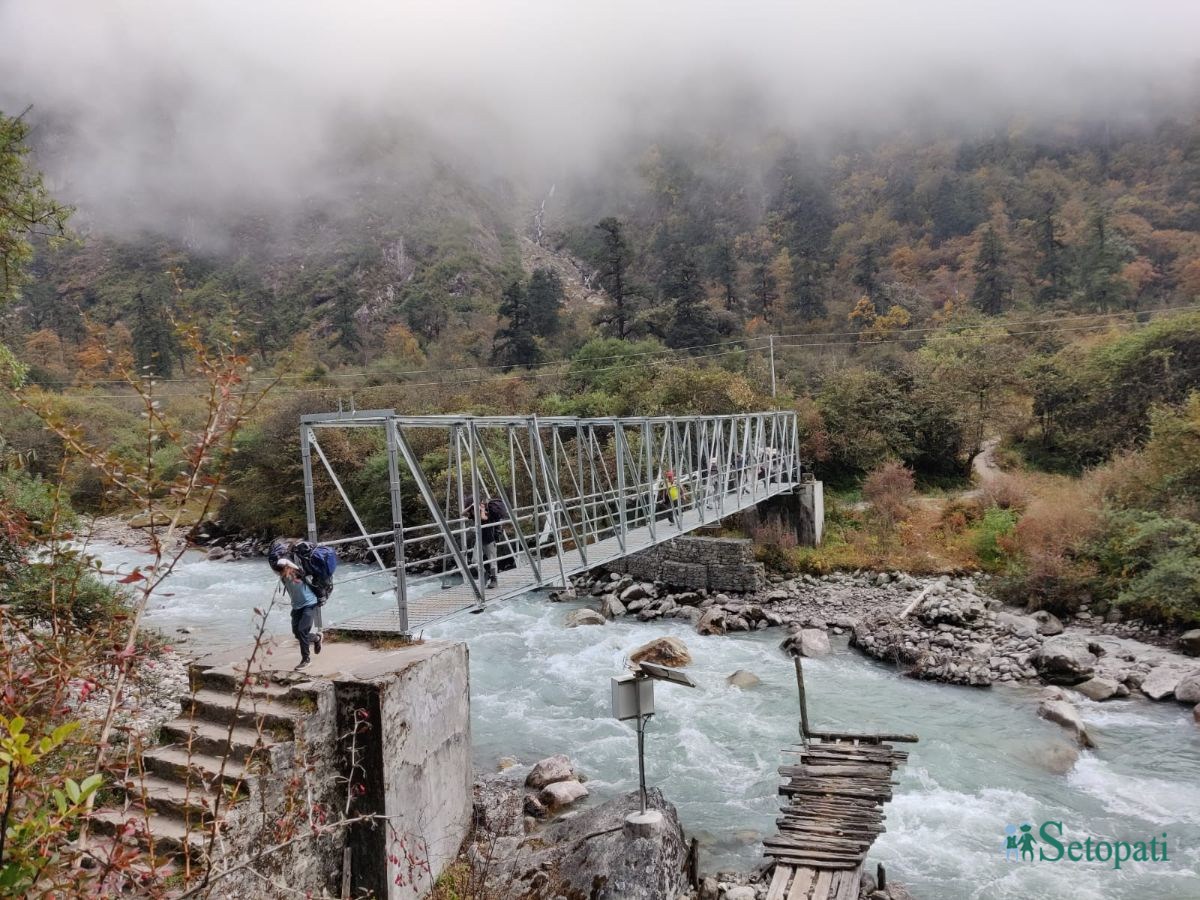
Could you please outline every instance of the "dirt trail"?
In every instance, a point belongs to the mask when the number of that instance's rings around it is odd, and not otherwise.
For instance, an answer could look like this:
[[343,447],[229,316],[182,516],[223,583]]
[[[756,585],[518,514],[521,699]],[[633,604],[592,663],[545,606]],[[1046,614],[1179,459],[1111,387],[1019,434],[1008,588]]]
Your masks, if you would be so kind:
[[985,486],[1003,476],[1003,471],[999,466],[995,455],[1001,439],[996,435],[983,441],[979,451],[972,460],[971,465],[972,474],[975,476],[977,483],[975,487],[964,492],[960,496],[965,499],[974,499],[980,496]]

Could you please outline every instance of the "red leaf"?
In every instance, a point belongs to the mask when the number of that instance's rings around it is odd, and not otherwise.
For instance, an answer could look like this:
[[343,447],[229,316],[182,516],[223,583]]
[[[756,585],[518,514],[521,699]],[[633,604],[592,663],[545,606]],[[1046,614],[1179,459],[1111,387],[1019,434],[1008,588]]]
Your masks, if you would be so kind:
[[137,568],[123,578],[118,580],[118,584],[130,584],[146,579]]

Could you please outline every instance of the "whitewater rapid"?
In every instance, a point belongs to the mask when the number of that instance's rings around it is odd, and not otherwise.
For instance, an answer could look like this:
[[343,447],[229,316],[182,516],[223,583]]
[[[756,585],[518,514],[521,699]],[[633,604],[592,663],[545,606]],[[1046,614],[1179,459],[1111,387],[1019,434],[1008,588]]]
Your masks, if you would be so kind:
[[[917,732],[921,737],[899,774],[884,833],[869,854],[922,900],[1066,898],[1200,898],[1200,735],[1182,706],[1133,700],[1095,704],[1081,697],[1075,700],[1098,746],[1064,775],[1051,773],[1044,760],[1063,748],[1063,730],[1036,717],[1035,688],[1002,686],[984,690],[913,681],[835,641],[833,656],[805,662],[811,716],[817,725],[844,730]],[[492,771],[504,755],[529,763],[558,751],[569,754],[587,776],[592,803],[637,786],[633,728],[608,718],[609,678],[623,669],[626,653],[654,636],[675,635],[688,645],[696,662],[687,669],[700,688],[661,687],[647,737],[648,777],[675,803],[687,832],[701,839],[702,869],[750,868],[762,862],[760,839],[774,828],[781,749],[797,739],[797,701],[792,663],[778,650],[779,631],[705,637],[675,619],[649,624],[624,619],[606,625],[565,629],[560,622],[573,607],[535,594],[430,628],[425,637],[467,641],[470,651],[474,757],[479,771]],[[148,622],[171,636],[188,626],[186,645],[198,651],[244,642],[252,630],[254,607],[269,604],[276,581],[264,561],[208,562],[201,553],[188,553],[148,613]],[[1004,861],[1004,825],[1062,821],[1065,839],[1144,840],[1168,832],[1168,863],[1125,863],[1118,873],[1108,863]],[[346,565],[326,613],[331,622],[389,603],[385,578],[353,579],[367,570]],[[145,558],[129,548],[94,546],[108,566],[127,568]],[[724,683],[737,668],[752,671],[763,684],[744,691]],[[276,606],[269,630],[287,633],[287,614]]]

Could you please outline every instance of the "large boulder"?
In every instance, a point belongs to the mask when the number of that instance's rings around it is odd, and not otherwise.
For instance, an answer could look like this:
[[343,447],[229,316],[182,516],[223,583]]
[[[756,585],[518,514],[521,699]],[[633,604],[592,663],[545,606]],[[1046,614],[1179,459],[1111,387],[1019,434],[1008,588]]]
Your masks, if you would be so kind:
[[576,775],[568,757],[562,754],[558,754],[542,760],[535,764],[527,776],[525,782],[527,787],[539,790],[550,784],[568,780],[575,779]]
[[789,655],[816,658],[826,656],[832,651],[827,632],[820,629],[812,628],[805,628],[793,633],[782,642],[781,646]]
[[485,833],[497,836],[504,836],[524,834],[524,794],[518,780],[501,776],[493,776],[475,781],[473,788],[474,806],[474,822]]
[[677,668],[690,665],[692,661],[691,655],[685,644],[679,638],[667,636],[655,639],[639,647],[630,654],[630,660],[635,663],[646,662]]
[[998,627],[1002,628],[1019,637],[1033,637],[1039,633],[1040,624],[1036,618],[1003,611],[996,614],[996,623]]
[[605,594],[601,601],[601,611],[603,616],[609,619],[619,618],[625,615],[627,611],[625,605],[614,594]]
[[746,689],[761,684],[761,680],[757,676],[750,672],[745,670],[737,670],[725,679],[728,684],[742,689]]
[[1069,701],[1048,699],[1040,703],[1037,711],[1040,716],[1063,727],[1074,736],[1081,747],[1087,748],[1095,747],[1087,732],[1085,725],[1076,708]]
[[1180,670],[1167,666],[1157,666],[1150,671],[1141,682],[1140,689],[1147,696],[1154,700],[1159,701],[1165,700],[1171,697],[1182,679],[1183,674]]
[[694,627],[699,635],[721,635],[726,633],[726,616],[723,609],[714,606],[706,609]]
[[646,599],[652,597],[651,587],[642,583],[634,583],[625,588],[621,593],[619,599],[624,602]]
[[572,628],[584,625],[604,625],[606,622],[605,616],[594,610],[585,608],[572,611],[564,620],[565,627]]
[[1050,612],[1042,610],[1033,613],[1031,617],[1037,622],[1037,632],[1044,636],[1053,636],[1061,634],[1064,630],[1064,626],[1060,620]]
[[648,791],[649,806],[662,812],[662,821],[645,835],[633,835],[625,828],[625,818],[639,808],[638,793],[632,793],[563,818],[529,836],[510,852],[490,858],[487,868],[487,884],[479,895],[495,900],[567,897],[595,900],[671,900],[689,891],[686,874],[687,846],[675,810],[654,787]]
[[1178,645],[1181,652],[1190,656],[1200,656],[1200,629],[1192,629],[1181,634],[1178,640]]
[[539,792],[538,799],[549,811],[555,811],[571,804],[587,796],[588,792],[585,786],[577,780],[558,781],[548,785]]
[[1200,668],[1185,675],[1175,687],[1174,694],[1176,700],[1184,703],[1193,704],[1200,702]]
[[1058,636],[1046,640],[1032,656],[1031,661],[1039,674],[1045,681],[1054,684],[1076,684],[1088,680],[1093,674],[1098,658],[1089,648],[1086,641],[1077,637]]
[[1090,699],[1096,701],[1103,701],[1118,695],[1120,686],[1118,682],[1108,678],[1097,676],[1075,686],[1075,689]]

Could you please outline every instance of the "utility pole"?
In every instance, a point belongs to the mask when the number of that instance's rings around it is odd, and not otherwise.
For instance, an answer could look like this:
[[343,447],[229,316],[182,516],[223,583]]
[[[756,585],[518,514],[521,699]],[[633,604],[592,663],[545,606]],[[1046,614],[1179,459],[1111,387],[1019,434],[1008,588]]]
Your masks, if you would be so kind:
[[771,378],[771,393],[773,400],[776,396],[776,374],[775,369],[774,340],[775,336],[773,334],[769,336],[769,354]]

